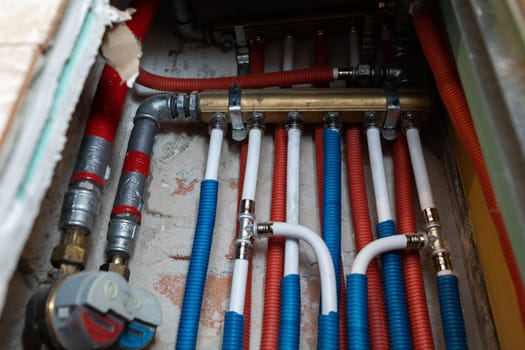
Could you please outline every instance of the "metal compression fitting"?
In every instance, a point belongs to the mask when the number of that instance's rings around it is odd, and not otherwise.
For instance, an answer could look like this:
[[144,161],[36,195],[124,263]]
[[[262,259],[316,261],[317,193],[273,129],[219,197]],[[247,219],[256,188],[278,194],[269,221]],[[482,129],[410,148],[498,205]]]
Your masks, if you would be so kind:
[[158,94],[147,99],[138,107],[134,120],[134,126],[132,130],[112,211],[108,231],[108,244],[106,249],[110,262],[100,268],[121,273],[126,277],[130,273],[121,265],[127,265],[127,261],[132,254],[136,236],[141,222],[141,213],[146,180],[148,176],[151,156],[155,136],[161,120],[180,118],[189,118],[198,119],[191,107],[196,95]]

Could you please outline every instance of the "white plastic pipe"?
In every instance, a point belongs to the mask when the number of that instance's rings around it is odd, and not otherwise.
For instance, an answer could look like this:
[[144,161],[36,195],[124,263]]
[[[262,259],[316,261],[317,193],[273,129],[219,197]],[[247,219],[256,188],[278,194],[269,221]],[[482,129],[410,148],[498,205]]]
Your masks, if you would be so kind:
[[381,145],[380,132],[377,127],[369,127],[367,130],[367,140],[373,183],[374,192],[378,217],[378,222],[382,222],[388,220],[392,220],[392,214],[389,199],[388,190],[385,173],[383,159],[383,155]]
[[338,308],[336,281],[335,271],[330,253],[325,243],[317,233],[306,227],[300,225],[287,223],[273,222],[273,232],[274,236],[282,236],[287,238],[300,239],[308,243],[313,249],[317,257],[320,274],[321,286],[321,296],[322,308],[321,313],[326,316],[331,312],[337,312]]
[[260,156],[260,152],[262,135],[262,130],[258,128],[252,128],[249,133],[249,138],[247,158],[243,188],[242,199],[255,200],[256,189],[258,172]]
[[206,169],[204,179],[207,180],[217,180],[218,176],[218,172],[223,139],[223,130],[219,128],[212,128],[210,135],[210,139]]
[[[287,167],[286,218],[286,222],[293,224],[299,224],[300,206],[299,200],[300,198],[300,156],[301,134],[301,129],[292,127],[288,129]],[[284,276],[292,274],[299,274],[299,242],[295,239],[286,239],[285,246]]]
[[365,274],[370,261],[379,255],[391,251],[403,249],[407,247],[407,239],[405,235],[396,235],[378,239],[373,241],[367,245],[359,252],[354,261],[352,266],[351,273],[354,274]]
[[282,71],[288,71],[293,70],[294,52],[294,48],[295,40],[292,36],[288,34],[283,41],[283,46],[282,67]]
[[232,286],[230,296],[230,300],[229,311],[233,311],[243,316],[244,311],[245,297],[246,293],[246,289],[248,270],[249,265],[248,260],[244,259],[235,259],[232,277]]
[[421,209],[436,207],[435,206],[428,174],[423,153],[419,130],[413,127],[406,130],[406,135],[408,144],[412,167],[415,179],[420,205]]

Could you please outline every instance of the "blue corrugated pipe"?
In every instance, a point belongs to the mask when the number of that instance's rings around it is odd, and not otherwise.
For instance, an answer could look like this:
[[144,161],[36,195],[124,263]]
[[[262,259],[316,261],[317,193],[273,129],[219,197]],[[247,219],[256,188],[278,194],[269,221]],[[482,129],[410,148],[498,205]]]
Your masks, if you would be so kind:
[[349,350],[366,350],[370,349],[370,344],[368,324],[368,300],[367,279],[366,275],[354,273],[347,276],[347,282],[346,295],[347,293],[346,303],[348,347]]
[[244,317],[244,316],[234,311],[227,311],[225,317],[222,350],[242,350],[243,348]]
[[[340,134],[338,130],[331,128],[325,128],[323,136],[324,147],[323,180],[323,195],[322,232],[323,238],[330,252],[334,266],[337,286],[337,295],[340,299],[340,275],[341,253],[341,157]],[[331,334],[335,335],[335,338],[338,343],[339,333],[337,322],[335,324],[336,329]],[[320,340],[324,337],[321,333],[321,328],[319,328],[318,348],[321,346]],[[337,312],[335,318],[339,318]]]
[[458,280],[456,276],[452,274],[447,274],[443,275],[438,275],[437,280],[438,293],[439,299],[442,324],[446,347],[447,350],[463,350],[468,348],[467,343],[463,317],[458,287]]
[[176,343],[176,349],[195,349],[199,323],[202,300],[208,265],[215,221],[217,201],[218,184],[218,180],[204,180],[201,184],[201,188],[198,215],[189,269],[188,271]]
[[330,312],[330,313],[326,315],[320,314],[318,320],[318,350],[335,350],[339,348],[338,343],[338,319],[339,321],[338,313],[334,312]]
[[[400,253],[396,252],[390,252],[382,255],[381,257],[386,309],[391,348],[394,350],[399,349],[412,349],[412,343],[409,323],[408,318],[408,312],[406,300],[407,296],[405,290],[403,272]],[[378,238],[392,236],[396,234],[394,220],[386,220],[377,224],[377,232]]]
[[300,277],[296,274],[291,274],[284,277],[281,281],[281,302],[280,321],[279,344],[279,349],[299,349],[300,322],[301,318],[300,309],[301,305],[300,284]]

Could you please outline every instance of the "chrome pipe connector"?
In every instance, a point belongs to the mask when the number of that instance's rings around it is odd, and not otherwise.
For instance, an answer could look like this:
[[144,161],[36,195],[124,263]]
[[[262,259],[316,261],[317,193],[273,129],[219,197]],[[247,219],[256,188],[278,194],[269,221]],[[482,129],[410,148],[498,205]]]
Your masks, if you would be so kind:
[[340,113],[338,112],[329,112],[325,114],[323,118],[324,128],[328,128],[340,131],[342,130],[342,123],[340,117]]
[[445,249],[439,249],[441,250],[437,250],[433,251],[432,256],[435,268],[437,273],[444,271],[451,271],[452,269],[452,265],[449,252]]
[[365,130],[372,127],[379,128],[378,122],[379,124],[379,119],[377,116],[376,112],[372,111],[368,111],[364,113],[363,119],[364,119],[363,123],[364,127]]
[[291,128],[302,130],[304,125],[304,120],[302,114],[299,112],[289,112],[287,118],[285,125],[285,127],[287,130]]
[[264,114],[260,112],[252,112],[249,117],[247,121],[247,129],[249,130],[253,128],[257,128],[263,131],[264,131],[265,127],[264,118]]
[[425,208],[422,210],[425,224],[439,223],[440,219],[439,214],[437,208],[431,207],[433,208]]
[[411,234],[406,234],[405,236],[407,240],[407,248],[412,249],[420,249],[426,247],[428,243],[428,240],[426,234],[422,233],[415,233]]
[[247,239],[241,238],[235,241],[235,259],[248,260],[250,257],[251,252],[253,245],[251,239]]
[[209,131],[211,134],[211,130],[215,129],[219,129],[223,131],[223,133],[226,132],[228,124],[227,118],[226,114],[225,114],[221,112],[217,112],[212,114],[210,119],[209,126]]
[[413,128],[417,128],[418,126],[416,113],[411,111],[407,111],[402,117],[401,120],[401,127],[404,133],[408,130]]
[[262,222],[260,223],[256,223],[255,228],[256,237],[259,238],[264,238],[269,237],[273,235],[273,222]]

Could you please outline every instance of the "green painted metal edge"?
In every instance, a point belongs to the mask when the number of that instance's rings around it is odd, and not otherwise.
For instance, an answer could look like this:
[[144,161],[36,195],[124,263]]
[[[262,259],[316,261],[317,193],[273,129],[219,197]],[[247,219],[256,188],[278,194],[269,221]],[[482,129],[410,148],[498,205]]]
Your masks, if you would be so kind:
[[[513,199],[517,195],[525,195],[516,193],[516,189],[512,186],[512,181],[505,172],[505,166],[500,148],[497,144],[493,129],[491,125],[494,121],[495,116],[490,115],[484,98],[477,80],[472,62],[468,55],[462,35],[453,9],[450,0],[439,2],[460,77],[467,99],[481,146],[499,204],[503,215],[518,267],[523,281],[525,281],[525,236],[525,221],[522,217],[524,213],[520,212]],[[524,41],[518,40],[522,45]]]

